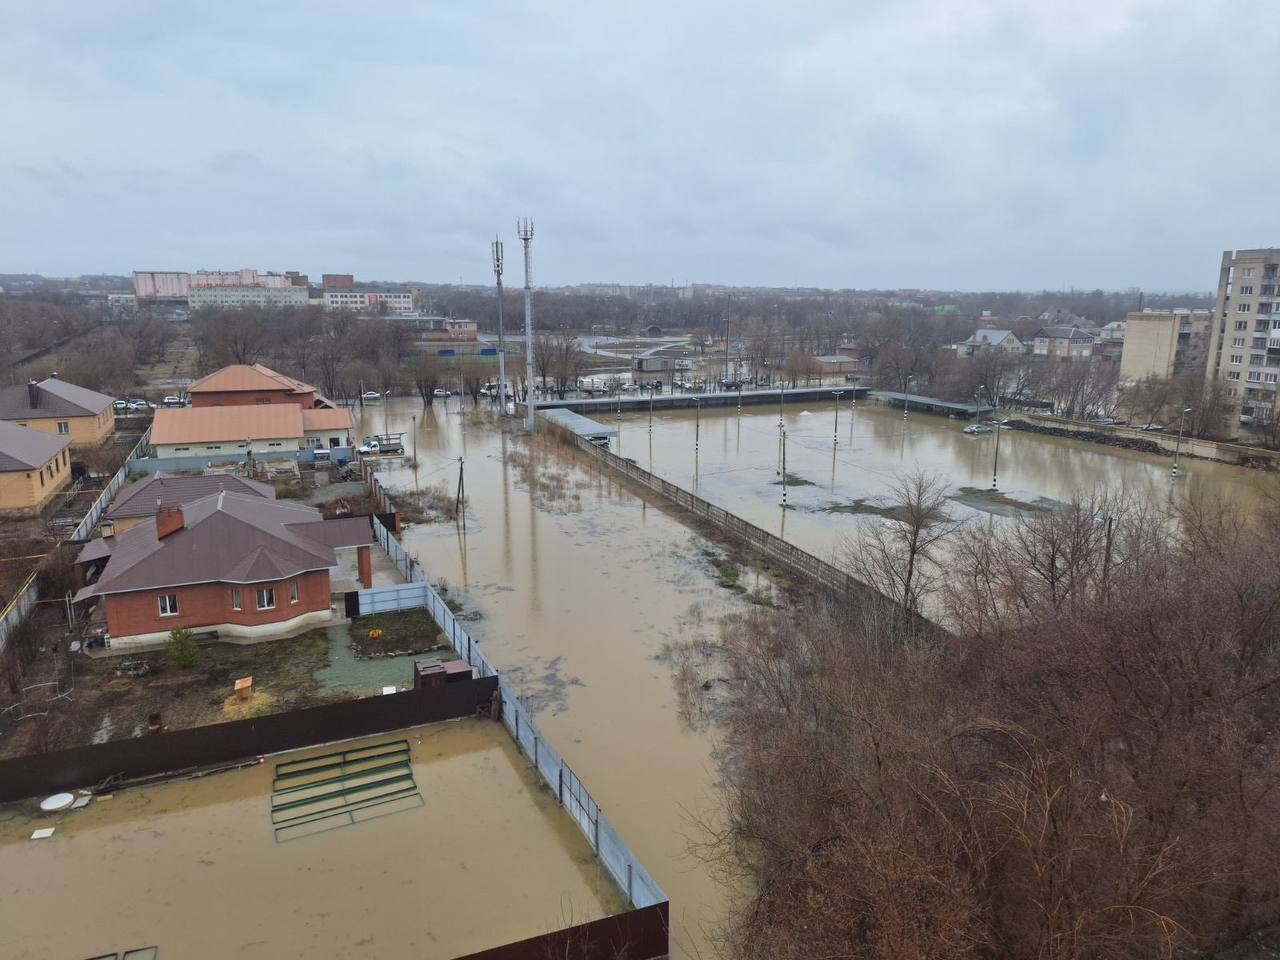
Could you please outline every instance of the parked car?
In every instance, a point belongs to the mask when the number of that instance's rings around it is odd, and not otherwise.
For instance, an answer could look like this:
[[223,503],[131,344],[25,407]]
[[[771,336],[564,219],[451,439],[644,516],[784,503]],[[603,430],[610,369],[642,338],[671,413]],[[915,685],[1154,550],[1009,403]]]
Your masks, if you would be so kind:
[[1251,425],[1254,421],[1254,416],[1246,414],[1239,415],[1239,423],[1243,425]]
[[621,391],[629,393],[637,392],[641,389],[638,384],[628,382],[621,387]]
[[170,395],[163,398],[162,405],[167,408],[185,407],[185,402],[183,398],[178,396]]
[[441,388],[437,388],[433,390],[433,397],[440,398],[447,398],[451,396],[451,392],[447,389]]
[[120,413],[127,412],[129,409],[129,403],[125,400],[115,400],[112,405],[113,411]]
[[963,433],[971,435],[980,434],[987,434],[993,432],[992,427],[985,424],[977,423],[972,423],[963,428]]
[[1117,421],[1114,418],[1105,417],[1101,418],[1097,418],[1089,421],[1091,423],[1099,425],[1115,425]]
[[1163,425],[1152,423],[1145,424],[1136,426],[1136,429],[1143,431],[1156,432],[1163,431],[1164,427]]
[[155,404],[149,402],[143,399],[137,398],[132,398],[128,403],[128,409],[131,411],[146,411],[155,409]]
[[376,391],[365,391],[361,396],[362,401],[367,402],[379,401],[383,398],[382,394]]

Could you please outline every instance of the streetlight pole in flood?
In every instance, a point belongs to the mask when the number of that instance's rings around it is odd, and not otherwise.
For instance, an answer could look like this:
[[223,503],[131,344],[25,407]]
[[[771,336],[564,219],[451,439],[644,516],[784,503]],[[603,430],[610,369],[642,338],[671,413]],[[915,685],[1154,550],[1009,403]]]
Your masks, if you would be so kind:
[[834,398],[834,415],[833,438],[833,449],[838,447],[838,425],[839,401],[844,391],[842,390],[832,391]]
[[[991,488],[992,492],[997,490],[998,466],[998,459],[1000,443],[1000,438],[1002,426],[999,422],[994,422],[995,444],[993,460],[993,478]],[[995,410],[995,396],[986,384],[982,384],[981,389],[986,390],[988,397],[992,404],[992,420],[997,420],[994,416]]]
[[[531,253],[530,246],[534,231],[532,219],[521,219],[518,223],[518,235],[523,245],[525,272],[524,299],[526,350],[526,369],[530,377],[534,368],[533,347],[533,317],[531,291]],[[526,427],[529,433],[533,433],[536,399],[531,389],[526,395]]]
[[652,436],[653,422],[654,398],[656,391],[656,385],[652,383],[649,386],[650,397],[648,431]]
[[505,360],[503,306],[503,246],[501,241],[496,237],[491,246],[494,273],[496,278],[497,296],[498,356],[499,412],[500,417],[506,417],[506,399]]
[[697,397],[692,397],[695,404],[695,485],[697,480],[698,472],[700,437],[700,412],[701,398]]
[[1179,431],[1175,449],[1175,456],[1170,478],[1176,480],[1178,477],[1178,468],[1180,456],[1180,448],[1184,432],[1186,415],[1191,412],[1191,408],[1185,408],[1181,412]]
[[904,410],[903,417],[904,425],[908,419],[910,391],[910,386],[915,378],[909,376],[904,379]]

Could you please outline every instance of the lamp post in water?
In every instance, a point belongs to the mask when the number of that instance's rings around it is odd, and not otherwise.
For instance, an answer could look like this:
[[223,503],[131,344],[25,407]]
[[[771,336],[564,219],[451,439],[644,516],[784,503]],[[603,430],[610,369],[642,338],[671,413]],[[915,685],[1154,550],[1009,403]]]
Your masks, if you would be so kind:
[[692,397],[695,407],[695,484],[697,478],[699,457],[700,435],[700,415],[701,397]]
[[832,392],[834,401],[833,450],[838,446],[838,426],[839,404],[840,399],[843,394],[844,390],[836,390]]
[[[991,490],[996,492],[997,488],[998,466],[998,459],[1000,443],[1001,425],[996,421],[993,427],[995,434],[995,445],[993,459],[993,476]],[[986,391],[989,399],[992,404],[992,409],[993,415],[995,410],[995,399],[993,393],[986,384],[982,384],[980,389]]]
[[903,420],[905,425],[908,419],[908,414],[910,394],[910,386],[915,379],[913,376],[904,377],[904,407]]
[[1181,411],[1180,423],[1178,435],[1175,448],[1175,456],[1170,478],[1176,480],[1178,477],[1178,468],[1180,456],[1180,448],[1184,432],[1185,426],[1186,415],[1191,412],[1192,408],[1186,408]]

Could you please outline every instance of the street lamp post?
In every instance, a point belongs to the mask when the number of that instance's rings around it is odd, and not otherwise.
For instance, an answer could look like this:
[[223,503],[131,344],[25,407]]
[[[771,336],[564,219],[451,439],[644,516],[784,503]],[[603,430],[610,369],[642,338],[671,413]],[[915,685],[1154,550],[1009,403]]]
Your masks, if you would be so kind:
[[840,398],[844,391],[842,390],[833,390],[834,404],[833,449],[838,447],[838,426],[839,404]]
[[695,404],[695,479],[696,477],[699,457],[700,435],[700,414],[701,398],[697,397],[692,397]]
[[1191,412],[1192,408],[1184,408],[1181,412],[1179,431],[1175,448],[1175,457],[1171,472],[1171,479],[1177,480],[1178,476],[1178,470],[1180,455],[1180,448],[1184,432],[1185,426],[1186,415]]
[[904,379],[904,407],[903,420],[905,424],[908,420],[908,416],[910,393],[910,386],[915,378],[909,376]]
[[651,383],[649,386],[650,398],[648,431],[650,435],[652,434],[653,424],[654,396],[656,392],[655,385]]
[[[994,423],[995,441],[995,445],[993,457],[993,478],[991,487],[992,491],[997,491],[998,467],[998,459],[1000,443],[1001,429],[1001,425],[997,422]],[[993,422],[996,418],[994,417],[995,405],[995,399],[993,393],[987,385],[983,383],[980,390],[985,390],[992,404]]]

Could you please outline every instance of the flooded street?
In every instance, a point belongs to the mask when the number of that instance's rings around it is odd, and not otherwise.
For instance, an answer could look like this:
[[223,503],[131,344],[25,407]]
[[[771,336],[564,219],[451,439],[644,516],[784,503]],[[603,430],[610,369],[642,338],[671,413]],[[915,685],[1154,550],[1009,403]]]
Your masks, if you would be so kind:
[[[707,933],[722,918],[725,896],[706,865],[690,854],[689,842],[704,839],[697,822],[716,818],[714,732],[698,712],[684,707],[666,644],[713,633],[717,616],[746,607],[744,594],[717,586],[718,572],[703,552],[712,546],[661,510],[624,491],[585,457],[500,433],[469,407],[465,418],[458,415],[456,398],[445,411],[404,400],[366,411],[357,434],[411,429],[413,416],[419,417],[417,486],[458,484],[458,458],[463,456],[468,509],[466,537],[451,523],[410,526],[401,538],[435,581],[445,580],[450,595],[481,616],[466,627],[536,715],[543,732],[583,780],[615,828],[671,898],[674,956],[710,956]],[[379,476],[392,490],[414,488],[415,473],[398,458],[381,462]],[[742,587],[755,590],[757,582],[744,573]]]
[[[379,462],[379,475],[391,490],[457,489],[460,457],[469,507],[465,536],[453,523],[413,525],[401,537],[435,580],[479,617],[467,627],[537,716],[539,725],[597,798],[607,816],[672,899],[673,945],[677,956],[709,955],[709,935],[723,916],[727,896],[689,846],[706,837],[697,824],[717,816],[714,762],[715,730],[682,693],[666,644],[714,634],[717,617],[746,607],[745,595],[717,585],[717,570],[704,552],[713,546],[664,511],[624,490],[583,453],[502,433],[487,414],[468,406],[461,416],[457,398],[427,410],[407,398],[357,412],[357,434],[404,430],[406,453],[412,457],[415,425],[419,470],[397,457]],[[614,450],[826,558],[858,522],[849,502],[886,496],[896,477],[915,468],[942,474],[958,497],[958,516],[1008,515],[1009,505],[985,501],[980,493],[990,485],[994,435],[965,436],[960,422],[913,414],[904,434],[901,413],[864,402],[851,421],[847,401],[841,408],[839,446],[832,456],[832,411],[785,408],[789,511],[779,506],[777,408],[708,411],[700,418],[697,480],[694,476],[695,411],[671,411],[656,418],[651,436],[646,413],[594,419],[622,429]],[[1031,434],[1001,431],[1000,490],[1017,502],[1058,502],[1096,486],[1159,498],[1212,487],[1241,500],[1256,496],[1257,473],[1184,458],[1181,480],[1169,481],[1170,460]],[[742,585],[749,591],[759,584],[748,573]]]

